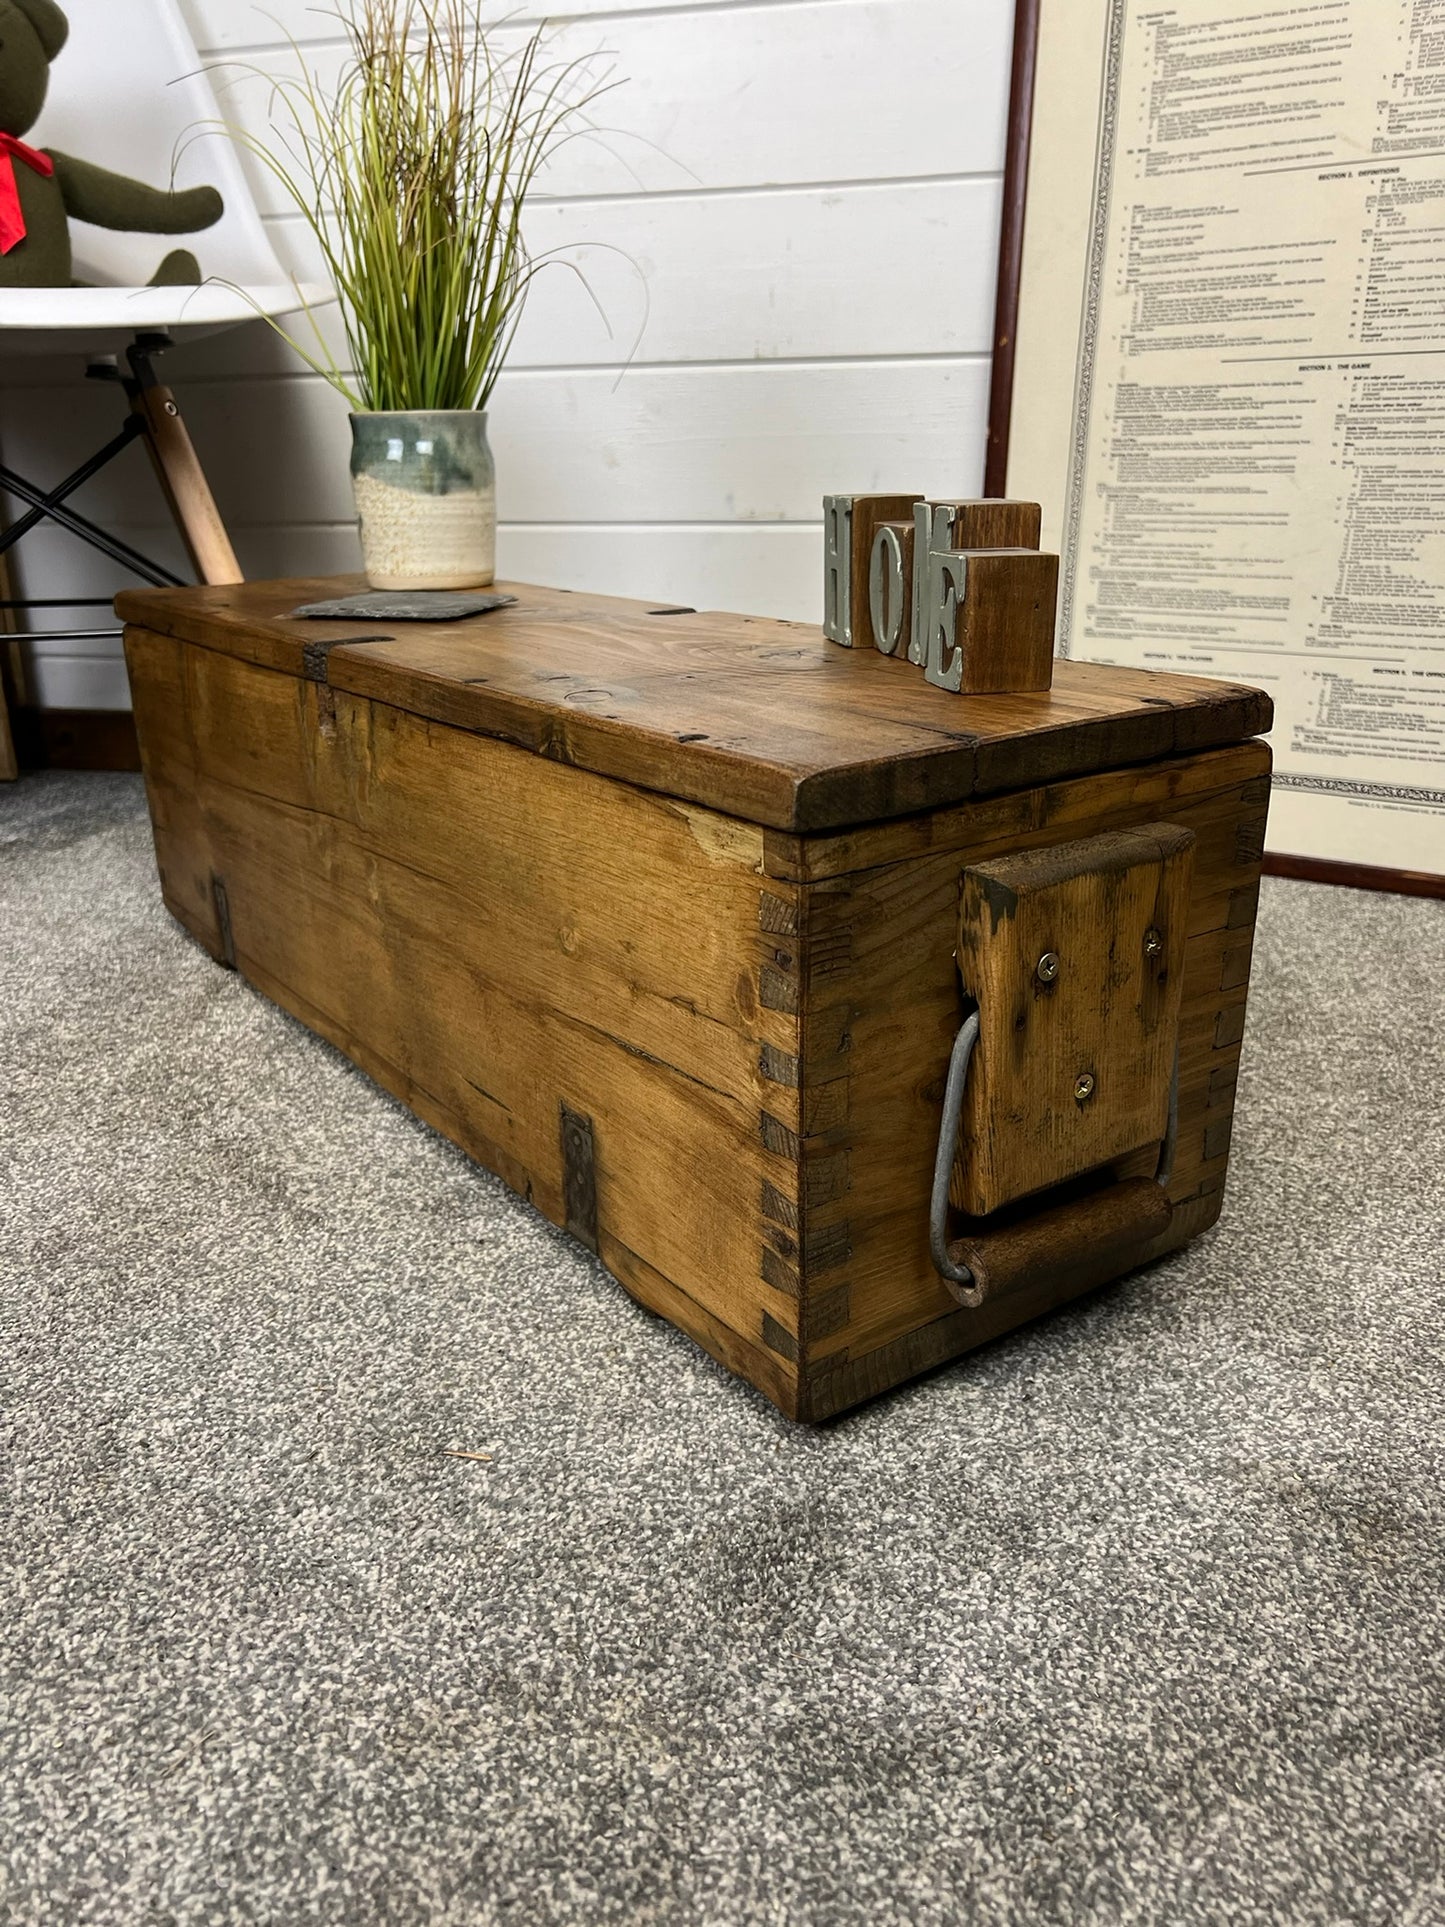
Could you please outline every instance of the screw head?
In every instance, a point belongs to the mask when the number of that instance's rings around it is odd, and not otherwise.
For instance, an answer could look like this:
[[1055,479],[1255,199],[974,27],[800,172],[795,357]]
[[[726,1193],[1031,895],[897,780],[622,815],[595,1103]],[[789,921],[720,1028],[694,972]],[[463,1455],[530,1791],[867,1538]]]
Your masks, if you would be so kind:
[[1074,1089],[1075,1100],[1082,1104],[1093,1096],[1096,1086],[1096,1080],[1093,1072],[1085,1071],[1079,1074],[1076,1079]]
[[1059,975],[1060,963],[1057,954],[1050,951],[1041,956],[1036,966],[1036,975],[1039,982],[1046,984],[1054,982]]
[[1162,935],[1156,927],[1152,926],[1145,931],[1143,948],[1145,956],[1152,959],[1160,955],[1164,948]]

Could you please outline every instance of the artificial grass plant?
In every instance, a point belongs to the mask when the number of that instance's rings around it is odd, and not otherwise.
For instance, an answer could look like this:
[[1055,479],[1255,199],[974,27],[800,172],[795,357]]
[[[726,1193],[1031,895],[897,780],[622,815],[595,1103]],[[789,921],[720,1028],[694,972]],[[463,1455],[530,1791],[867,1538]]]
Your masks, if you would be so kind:
[[359,412],[484,409],[512,341],[532,277],[554,256],[530,256],[521,231],[525,201],[543,164],[567,139],[592,129],[586,111],[607,88],[591,79],[592,58],[552,59],[545,27],[528,34],[484,24],[477,0],[351,0],[339,15],[345,44],[339,78],[330,86],[293,41],[298,71],[291,77],[263,76],[271,90],[272,140],[233,124],[227,131],[270,172],[315,238],[341,306],[349,367],[340,366],[312,312],[310,344],[273,321],[276,331]]

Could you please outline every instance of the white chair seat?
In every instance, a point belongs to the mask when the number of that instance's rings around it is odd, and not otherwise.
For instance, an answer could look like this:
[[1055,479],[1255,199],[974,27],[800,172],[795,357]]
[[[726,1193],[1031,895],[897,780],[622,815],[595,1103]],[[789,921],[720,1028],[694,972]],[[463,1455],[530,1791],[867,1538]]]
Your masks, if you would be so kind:
[[[119,354],[141,333],[164,333],[179,343],[203,338],[256,318],[258,309],[275,317],[294,311],[299,304],[295,287],[281,282],[249,287],[244,294],[226,286],[209,285],[194,289],[113,287],[0,291],[0,355],[78,355],[84,358]],[[330,298],[325,288],[307,288],[303,294],[313,305]]]

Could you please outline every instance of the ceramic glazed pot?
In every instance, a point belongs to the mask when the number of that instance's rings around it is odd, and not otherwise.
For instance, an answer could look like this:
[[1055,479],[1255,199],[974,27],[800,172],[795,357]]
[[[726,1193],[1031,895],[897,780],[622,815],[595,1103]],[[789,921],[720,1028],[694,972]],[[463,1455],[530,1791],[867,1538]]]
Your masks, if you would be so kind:
[[351,465],[366,573],[373,588],[384,590],[455,590],[487,586],[494,580],[496,519],[494,463],[487,439],[485,414],[474,410],[352,414],[353,448]]

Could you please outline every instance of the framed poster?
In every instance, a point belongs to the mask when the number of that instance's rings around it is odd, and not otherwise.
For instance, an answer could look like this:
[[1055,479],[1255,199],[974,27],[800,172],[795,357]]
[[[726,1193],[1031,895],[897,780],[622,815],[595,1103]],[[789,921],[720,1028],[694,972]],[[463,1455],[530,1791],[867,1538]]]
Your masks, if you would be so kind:
[[1267,688],[1276,704],[1270,870],[1445,895],[1445,119],[1445,40],[1439,8],[1410,0],[1085,0],[1019,0],[988,486],[1045,503],[1044,544],[1061,552],[1060,648],[1068,656],[1219,676]]

